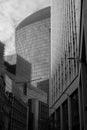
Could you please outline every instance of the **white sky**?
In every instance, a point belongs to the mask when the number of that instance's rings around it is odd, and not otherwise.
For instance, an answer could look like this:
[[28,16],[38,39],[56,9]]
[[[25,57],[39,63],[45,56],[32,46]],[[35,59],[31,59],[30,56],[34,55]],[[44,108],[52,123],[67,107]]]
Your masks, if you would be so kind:
[[14,38],[15,28],[18,24],[19,23],[26,17],[33,13],[34,12],[42,8],[50,5],[50,0],[0,0],[0,40],[5,43],[6,46],[5,49],[6,47],[5,51],[5,55],[11,54],[15,53],[15,42]]

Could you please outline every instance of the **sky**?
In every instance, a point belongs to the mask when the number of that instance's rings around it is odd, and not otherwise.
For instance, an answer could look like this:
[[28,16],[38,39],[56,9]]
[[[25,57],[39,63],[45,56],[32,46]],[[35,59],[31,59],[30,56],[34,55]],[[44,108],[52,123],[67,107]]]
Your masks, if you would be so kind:
[[36,11],[37,11],[42,8],[46,7],[50,5],[50,0],[0,0],[0,41],[4,43],[5,45],[5,55],[10,55],[15,53],[15,29],[17,26],[23,19]]

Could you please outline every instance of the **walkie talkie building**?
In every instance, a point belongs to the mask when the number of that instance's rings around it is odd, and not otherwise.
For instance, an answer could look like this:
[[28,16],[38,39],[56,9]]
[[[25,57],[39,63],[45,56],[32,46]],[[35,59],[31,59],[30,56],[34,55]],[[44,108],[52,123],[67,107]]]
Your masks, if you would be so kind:
[[[31,64],[31,81],[35,79],[41,79],[37,81],[40,81],[44,79],[48,79],[49,77],[49,62],[50,44],[50,7],[45,7],[47,8],[42,9],[26,18],[25,20],[20,23],[16,29],[15,37],[16,41],[16,49],[17,55],[18,55],[24,59]],[[23,67],[18,65],[17,66],[17,73],[19,73],[19,69],[22,70],[20,67]],[[30,82],[33,83],[36,87],[36,81],[34,82]],[[28,78],[27,80],[29,80]],[[22,75],[23,77],[23,74]]]

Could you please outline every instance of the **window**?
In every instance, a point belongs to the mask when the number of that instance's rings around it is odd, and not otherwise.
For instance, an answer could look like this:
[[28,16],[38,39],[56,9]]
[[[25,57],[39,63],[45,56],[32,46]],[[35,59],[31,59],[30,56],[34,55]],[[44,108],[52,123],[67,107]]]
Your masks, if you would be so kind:
[[68,130],[69,129],[68,126],[68,101],[67,100],[62,104],[63,110],[63,128],[64,130]]
[[60,111],[60,107],[59,107],[56,112],[56,121],[57,129],[60,130],[61,128],[61,122]]
[[23,90],[24,95],[27,95],[27,83],[24,83]]
[[78,90],[76,90],[71,96],[71,110],[72,124],[72,129],[76,130],[80,130],[80,126],[79,117],[79,107],[78,94]]

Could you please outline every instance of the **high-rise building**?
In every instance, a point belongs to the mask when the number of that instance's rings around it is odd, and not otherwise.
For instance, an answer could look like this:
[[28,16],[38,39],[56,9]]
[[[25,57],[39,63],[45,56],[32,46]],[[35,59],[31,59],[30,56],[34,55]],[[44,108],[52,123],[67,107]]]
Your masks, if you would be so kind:
[[80,32],[81,8],[81,0],[67,0],[55,1],[51,0],[51,47],[51,68],[50,66],[51,74],[50,82],[49,97],[49,109],[51,124],[51,128],[52,130],[56,128],[62,130],[62,129],[67,130],[78,130],[76,129],[80,130],[81,125],[84,125],[80,123],[81,116],[80,109],[80,107],[78,106],[82,105],[78,102],[80,101],[79,94],[79,76],[80,78],[79,70],[80,62],[79,64],[80,44]]
[[87,2],[86,0],[82,0],[81,3],[81,17],[80,26],[81,24],[80,31],[80,66],[79,73],[80,71],[79,89],[80,105],[80,117],[81,129],[82,129],[86,130],[87,128],[87,113],[86,115],[87,111],[87,99],[86,101],[87,97],[87,86],[86,88],[87,84],[87,14],[86,16],[87,12]]
[[[16,51],[18,55],[27,61],[31,64],[31,80],[36,79],[36,78],[39,79],[38,81],[41,81],[41,79],[47,79],[49,78],[49,61],[50,43],[50,7],[45,7],[47,8],[42,9],[26,18],[25,20],[20,23],[16,29],[15,35],[16,43]],[[37,86],[36,81],[32,83],[34,84],[33,85]],[[19,67],[18,70],[20,69]]]

